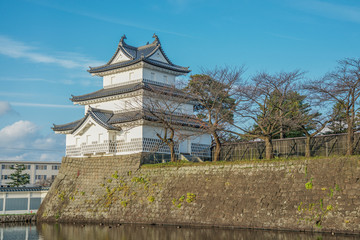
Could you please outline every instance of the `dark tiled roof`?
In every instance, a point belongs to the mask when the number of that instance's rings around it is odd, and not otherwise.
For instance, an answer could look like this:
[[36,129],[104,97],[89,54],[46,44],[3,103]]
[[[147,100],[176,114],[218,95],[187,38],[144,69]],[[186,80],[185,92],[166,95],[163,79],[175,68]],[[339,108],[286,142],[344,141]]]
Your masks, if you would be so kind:
[[79,125],[79,124],[83,122],[86,117],[86,115],[84,118],[77,120],[73,122],[67,123],[68,124],[56,125],[54,123],[52,129],[55,131],[69,131],[73,129]]
[[159,122],[165,121],[170,122],[174,124],[193,127],[201,127],[199,121],[195,118],[191,116],[181,115],[174,115],[168,114],[164,112],[152,112],[145,110],[141,110],[143,111],[134,111],[122,113],[114,114],[112,118],[109,121],[110,124],[122,123],[134,121],[142,119],[150,121]]
[[137,83],[110,88],[103,89],[90,93],[78,96],[72,96],[71,101],[75,102],[79,102],[96,99],[106,97],[118,95],[131,92],[142,89],[159,93],[167,94],[171,93],[174,96],[186,96],[181,90],[177,90],[171,87],[162,86],[154,84],[142,82],[138,83]]
[[114,114],[107,111],[104,111],[96,109],[93,109],[89,107],[90,108],[88,112],[88,113],[97,123],[101,125],[105,128],[109,130],[118,130],[117,128],[108,123],[109,120],[113,115]]
[[73,122],[67,124],[59,125],[55,125],[51,128],[55,131],[61,132],[66,131],[74,131],[79,127],[90,117],[96,122],[100,125],[109,130],[117,130],[119,129],[115,127],[108,123],[109,119],[114,115],[111,112],[97,109],[89,107],[88,111],[84,117],[83,118]]
[[[94,73],[99,73],[107,71],[132,65],[142,61],[150,64],[156,66],[183,73],[187,73],[191,71],[188,68],[179,66],[172,63],[166,55],[161,46],[160,40],[154,33],[154,39],[153,43],[138,47],[131,46],[125,43],[126,36],[122,37],[120,41],[117,49],[115,53],[109,61],[104,65],[96,67],[91,67],[87,72]],[[119,52],[120,51],[125,53],[125,54],[130,60],[122,62],[111,64],[112,62]],[[165,63],[151,59],[149,58],[159,49],[163,55],[168,63]]]
[[[112,114],[107,111],[96,109],[90,109],[83,119],[78,120],[79,124],[73,127],[73,129],[61,130],[64,128],[57,128],[57,125],[54,125],[53,130],[56,131],[66,131],[70,130],[73,132],[90,116],[102,126],[107,129],[119,130],[112,125],[116,124],[130,122],[142,119],[150,121],[159,122],[161,123],[162,115],[165,115],[165,121],[170,121],[174,124],[185,126],[201,128],[201,124],[195,118],[191,116],[179,115],[170,115],[163,113],[157,113],[159,112],[152,113],[149,111],[140,110],[121,113]],[[60,126],[64,126],[67,124],[59,125]]]

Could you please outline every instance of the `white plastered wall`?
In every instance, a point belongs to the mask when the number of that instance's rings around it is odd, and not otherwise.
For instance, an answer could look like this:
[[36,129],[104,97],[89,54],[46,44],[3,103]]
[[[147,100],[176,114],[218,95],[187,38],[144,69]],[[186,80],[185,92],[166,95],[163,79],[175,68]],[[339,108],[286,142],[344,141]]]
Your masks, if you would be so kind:
[[138,80],[143,78],[143,71],[140,67],[139,69],[135,69],[127,71],[121,72],[115,74],[107,75],[103,77],[103,86],[105,87],[110,85],[126,83],[126,82],[131,81]]
[[154,69],[143,68],[143,78],[154,81],[166,84],[173,85],[175,84],[175,78],[176,76],[171,74],[159,71],[153,70]]
[[[74,134],[66,134],[66,144],[67,146],[71,146],[76,145],[76,147],[80,147],[82,143],[83,144],[87,144],[88,145],[94,143],[92,142],[102,143],[106,140],[112,140],[108,131],[108,130],[96,123],[93,119],[89,118],[88,118],[77,131],[74,132]],[[84,131],[85,127],[86,125],[86,130]]]

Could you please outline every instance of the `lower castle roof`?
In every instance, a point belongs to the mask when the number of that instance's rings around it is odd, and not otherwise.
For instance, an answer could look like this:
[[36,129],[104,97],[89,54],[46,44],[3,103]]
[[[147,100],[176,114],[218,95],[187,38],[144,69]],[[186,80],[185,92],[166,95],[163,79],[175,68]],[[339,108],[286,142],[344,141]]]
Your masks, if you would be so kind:
[[144,82],[138,82],[140,83],[135,83],[116,87],[110,88],[106,88],[90,93],[82,95],[76,96],[72,96],[71,101],[76,102],[82,102],[90,100],[98,99],[106,97],[114,96],[127,93],[136,91],[142,89],[162,94],[168,94],[174,96],[181,96],[185,98],[186,94],[180,90],[174,88],[170,86],[162,86],[155,84]]
[[70,123],[59,125],[55,125],[51,128],[57,132],[68,133],[72,133],[75,131],[90,117],[100,125],[105,128],[109,130],[121,130],[114,125],[122,123],[130,122],[143,119],[144,120],[156,122],[161,122],[161,120],[173,123],[173,124],[191,127],[200,128],[201,124],[193,116],[168,114],[148,111],[144,110],[131,111],[127,112],[113,114],[112,112],[99,109],[92,108],[90,107],[86,115],[82,118],[76,121]]

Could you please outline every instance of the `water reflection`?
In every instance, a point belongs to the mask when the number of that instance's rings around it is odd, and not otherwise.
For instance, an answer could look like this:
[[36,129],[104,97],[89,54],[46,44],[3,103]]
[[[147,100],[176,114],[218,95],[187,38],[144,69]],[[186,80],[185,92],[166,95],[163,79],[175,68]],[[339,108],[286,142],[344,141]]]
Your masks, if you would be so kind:
[[19,239],[24,240],[35,239],[39,239],[39,235],[37,231],[36,226],[32,224],[23,224],[15,223],[17,224],[9,223],[7,224],[1,224],[0,227],[0,239],[3,240],[17,240]]
[[174,226],[152,226],[132,225],[128,224],[119,226],[115,225],[108,226],[92,225],[51,224],[25,225],[4,224],[0,226],[1,239],[12,240],[18,239],[31,240],[39,239],[48,240],[108,240],[112,239],[129,240],[139,240],[143,239],[150,240],[186,240],[190,239],[199,240],[224,239],[229,240],[235,239],[240,240],[257,239],[266,240],[270,239],[289,240],[297,239],[300,240],[313,240],[328,239],[333,240],[346,239],[360,239],[360,236],[350,235],[337,235],[314,233],[284,232],[280,231],[262,231],[234,229],[206,228],[178,228]]

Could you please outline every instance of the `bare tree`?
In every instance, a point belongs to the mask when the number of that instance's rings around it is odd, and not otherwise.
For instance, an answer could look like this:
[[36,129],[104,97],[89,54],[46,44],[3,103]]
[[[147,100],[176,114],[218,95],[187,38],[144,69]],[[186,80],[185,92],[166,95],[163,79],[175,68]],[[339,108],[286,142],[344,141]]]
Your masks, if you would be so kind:
[[[261,138],[265,143],[265,158],[270,160],[273,156],[273,150],[272,139],[277,135],[283,133],[284,126],[290,127],[296,125],[294,122],[294,111],[297,103],[290,98],[296,90],[297,82],[303,77],[304,73],[298,70],[291,72],[282,72],[272,75],[265,72],[260,73],[254,76],[249,84],[238,89],[240,98],[242,103],[237,109],[237,113],[240,118],[237,125],[235,123],[233,126],[242,131],[241,135],[252,139]],[[238,123],[244,123],[241,125]]]
[[171,160],[173,162],[177,161],[176,153],[175,149],[181,141],[195,134],[194,132],[190,133],[184,131],[184,127],[194,127],[198,124],[193,116],[192,116],[186,111],[187,107],[185,106],[191,104],[192,99],[188,97],[185,93],[174,87],[152,87],[149,92],[145,92],[141,103],[144,113],[146,119],[156,123],[161,127],[161,131],[156,132],[156,136],[165,144],[169,147]]
[[337,68],[333,71],[327,74],[320,80],[315,80],[306,85],[306,89],[307,89],[318,95],[318,98],[327,101],[331,101],[335,104],[340,104],[345,111],[347,130],[347,148],[346,155],[352,155],[354,151],[354,140],[355,118],[359,110],[358,102],[360,95],[360,59],[352,58],[347,58],[338,62]]
[[[293,122],[299,126],[294,126],[301,129],[299,130],[306,136],[305,143],[305,157],[311,157],[311,142],[312,138],[319,134],[328,124],[330,122],[334,120],[337,116],[337,112],[332,111],[328,112],[320,113],[318,108],[323,106],[329,103],[327,102],[321,102],[321,105],[313,101],[313,106],[311,109],[309,103],[303,103],[298,106],[299,109],[294,109],[294,113],[293,118],[297,120]],[[314,100],[316,99],[311,99]]]
[[234,112],[240,102],[237,96],[237,90],[242,81],[241,77],[244,71],[244,66],[235,68],[226,67],[216,68],[212,70],[203,70],[202,74],[192,75],[188,85],[186,88],[189,94],[193,96],[197,99],[198,103],[195,107],[195,112],[197,115],[198,121],[204,131],[211,135],[215,144],[215,149],[213,157],[213,161],[218,161],[220,157],[220,153],[222,144],[221,140],[222,136],[234,121]]

